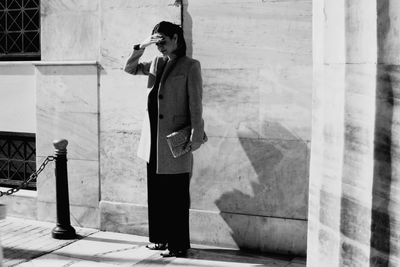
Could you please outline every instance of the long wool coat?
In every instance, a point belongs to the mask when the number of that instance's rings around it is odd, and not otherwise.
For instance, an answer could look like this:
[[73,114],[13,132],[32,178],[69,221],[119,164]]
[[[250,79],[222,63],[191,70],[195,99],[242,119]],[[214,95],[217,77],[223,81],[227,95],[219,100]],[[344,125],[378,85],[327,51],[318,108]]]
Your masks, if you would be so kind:
[[[145,49],[134,49],[125,66],[125,71],[134,75],[148,75],[148,84],[147,97],[152,90],[158,90],[158,113],[157,152],[157,174],[172,174],[190,172],[192,171],[192,154],[191,152],[177,158],[173,157],[166,140],[167,135],[188,125],[191,125],[192,131],[191,141],[196,142],[202,142],[204,131],[204,123],[202,117],[202,85],[201,68],[199,62],[186,56],[174,59],[167,63],[166,57],[157,57],[151,62],[138,62]],[[146,113],[144,118],[138,152],[139,157],[149,162],[150,156],[151,135],[149,115],[146,107]],[[156,77],[161,75],[160,83],[158,88],[155,88]]]

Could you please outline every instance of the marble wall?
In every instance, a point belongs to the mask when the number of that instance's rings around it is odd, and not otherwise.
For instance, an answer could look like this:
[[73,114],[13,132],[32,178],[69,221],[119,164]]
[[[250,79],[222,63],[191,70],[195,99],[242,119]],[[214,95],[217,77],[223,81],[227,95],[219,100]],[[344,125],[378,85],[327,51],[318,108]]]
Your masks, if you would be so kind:
[[332,2],[314,1],[313,21],[314,29],[313,45],[314,53],[314,77],[311,160],[310,170],[309,223],[308,237],[307,266],[396,266],[400,265],[399,240],[398,235],[400,222],[398,193],[399,189],[399,93],[399,66],[398,55],[394,52],[399,45],[398,31],[400,27],[398,16],[398,1],[342,1]]
[[[238,246],[249,247],[265,251],[305,254],[306,245],[309,143],[310,139],[312,58],[311,53],[311,1],[184,1],[183,24],[192,56],[201,61],[204,80],[204,114],[209,141],[195,156],[194,174],[192,181],[192,207],[200,217],[208,217],[214,227],[208,230],[211,236],[220,236],[221,229],[229,234]],[[216,220],[213,212],[218,212],[222,219]],[[207,237],[195,236],[206,242]],[[197,227],[204,222],[198,219]]]
[[[133,45],[146,37],[157,22],[164,19],[180,23],[182,19],[190,56],[201,60],[204,84],[204,114],[209,142],[195,154],[195,164],[191,187],[192,208],[191,213],[191,241],[212,244],[288,253],[305,254],[306,242],[308,174],[311,108],[311,1],[272,2],[238,1],[231,3],[224,1],[183,1],[183,13],[181,18],[181,7],[173,1],[149,1],[145,5],[138,1],[102,1],[101,56],[100,103],[101,215],[102,229],[138,233],[147,233],[145,163],[135,156],[146,102],[144,90],[147,78],[127,75],[121,69]],[[145,51],[144,60],[150,60],[157,54],[153,47]]]
[[17,63],[9,64],[0,63],[0,83],[1,93],[0,104],[1,108],[0,117],[0,131],[19,132],[24,132],[33,133],[36,131],[35,102],[35,72],[34,67],[30,64]]
[[[101,216],[101,230],[115,231],[147,235],[147,198],[145,162],[136,156],[137,147],[139,140],[143,117],[145,113],[147,80],[145,76],[134,76],[126,74],[123,70],[125,62],[132,51],[133,45],[139,43],[150,35],[154,25],[163,20],[181,23],[181,8],[172,0],[129,1],[119,0],[112,1],[100,0],[101,14],[101,26],[100,61],[102,68],[100,75],[100,158],[101,200],[100,204]],[[158,53],[154,47],[149,47],[141,59],[151,61]]]
[[[193,242],[284,253],[305,254],[306,247],[308,174],[311,108],[311,0],[267,1],[245,0],[233,1],[117,0],[54,1],[42,1],[42,63],[36,65],[36,87],[37,147],[38,163],[53,152],[52,139],[65,138],[69,140],[68,164],[72,223],[76,225],[137,234],[147,234],[147,206],[145,162],[135,157],[146,103],[146,77],[131,76],[123,72],[123,66],[134,45],[147,37],[157,22],[167,20],[183,24],[189,55],[201,61],[204,84],[204,115],[209,142],[195,154],[195,163],[191,186],[191,234]],[[55,221],[54,192],[54,176],[50,167],[38,183],[38,219]],[[158,53],[154,47],[146,50],[142,60],[150,60]]]

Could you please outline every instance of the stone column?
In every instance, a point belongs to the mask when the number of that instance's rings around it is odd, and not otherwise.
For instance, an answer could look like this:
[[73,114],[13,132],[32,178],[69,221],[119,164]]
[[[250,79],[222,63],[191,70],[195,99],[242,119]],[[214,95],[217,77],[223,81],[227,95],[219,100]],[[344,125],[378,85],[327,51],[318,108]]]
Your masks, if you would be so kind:
[[398,266],[400,262],[400,252],[398,248],[398,233],[400,217],[399,210],[399,146],[399,84],[400,40],[398,36],[400,25],[398,18],[399,3],[395,0],[371,1],[351,0],[313,0],[313,50],[314,76],[312,138],[310,172],[309,218],[308,235],[307,266]]

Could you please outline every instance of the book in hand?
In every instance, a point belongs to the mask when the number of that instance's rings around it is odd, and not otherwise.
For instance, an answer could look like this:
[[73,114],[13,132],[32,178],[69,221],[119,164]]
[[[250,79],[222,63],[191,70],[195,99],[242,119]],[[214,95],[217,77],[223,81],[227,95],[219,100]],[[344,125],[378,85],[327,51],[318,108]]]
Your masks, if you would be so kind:
[[[191,134],[191,126],[187,126],[177,131],[170,134],[166,137],[168,145],[174,158],[177,158],[187,153],[191,150],[191,147],[186,145],[189,143]],[[206,134],[204,131],[203,142],[204,144],[208,139]]]

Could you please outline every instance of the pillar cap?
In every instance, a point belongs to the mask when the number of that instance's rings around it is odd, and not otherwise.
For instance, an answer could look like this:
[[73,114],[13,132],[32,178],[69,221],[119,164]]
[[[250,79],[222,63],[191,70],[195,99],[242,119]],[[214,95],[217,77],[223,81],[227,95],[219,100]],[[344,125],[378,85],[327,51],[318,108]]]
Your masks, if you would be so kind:
[[53,144],[55,148],[55,149],[60,150],[66,150],[67,144],[68,146],[68,141],[65,139],[61,139],[59,140],[55,140],[54,139]]

